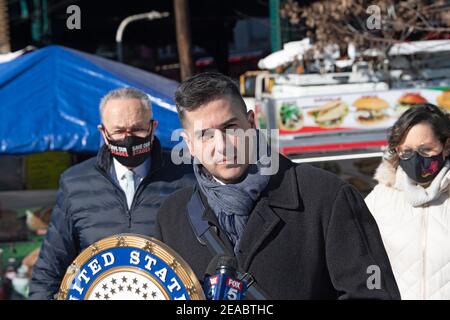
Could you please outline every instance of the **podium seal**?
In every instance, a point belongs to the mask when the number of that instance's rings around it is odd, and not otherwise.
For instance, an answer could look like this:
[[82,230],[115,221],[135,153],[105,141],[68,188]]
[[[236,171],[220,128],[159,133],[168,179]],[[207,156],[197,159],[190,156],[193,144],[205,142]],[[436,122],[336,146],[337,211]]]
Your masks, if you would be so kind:
[[205,299],[201,285],[189,265],[173,250],[162,242],[152,238],[134,234],[121,234],[105,238],[93,244],[81,253],[68,268],[60,287],[58,294],[58,299],[63,300],[201,300]]

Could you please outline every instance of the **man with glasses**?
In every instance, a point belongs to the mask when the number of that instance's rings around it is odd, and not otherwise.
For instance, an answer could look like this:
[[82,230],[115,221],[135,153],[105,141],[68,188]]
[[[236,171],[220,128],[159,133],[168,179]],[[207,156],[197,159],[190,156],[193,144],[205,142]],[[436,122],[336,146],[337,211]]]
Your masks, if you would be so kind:
[[98,127],[105,143],[96,157],[72,167],[61,176],[56,205],[52,214],[52,219],[37,262],[34,267],[30,290],[30,299],[52,299],[57,292],[67,268],[79,253],[96,241],[111,235],[122,233],[133,233],[153,236],[156,212],[165,197],[178,189],[192,184],[194,177],[189,173],[190,167],[173,165],[168,155],[162,153],[160,144],[155,134],[157,122],[153,117],[150,101],[145,93],[133,88],[121,88],[109,92],[100,102],[100,114],[102,123]]

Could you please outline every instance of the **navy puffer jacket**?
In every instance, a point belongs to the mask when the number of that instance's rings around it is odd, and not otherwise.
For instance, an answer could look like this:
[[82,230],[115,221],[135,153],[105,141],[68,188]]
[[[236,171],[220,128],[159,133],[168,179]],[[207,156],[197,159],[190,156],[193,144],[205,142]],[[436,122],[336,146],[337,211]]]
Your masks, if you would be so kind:
[[30,299],[53,299],[58,290],[67,268],[81,251],[100,239],[119,233],[135,233],[153,237],[157,210],[168,195],[179,189],[193,184],[195,180],[190,166],[184,165],[174,165],[171,161],[169,156],[162,153],[159,141],[155,138],[152,151],[150,172],[137,189],[130,209],[128,209],[125,194],[120,187],[115,184],[109,174],[112,158],[108,148],[104,146],[95,157],[72,167],[61,175],[56,204],[53,210],[48,232],[42,246],[38,260],[33,269],[30,291]]

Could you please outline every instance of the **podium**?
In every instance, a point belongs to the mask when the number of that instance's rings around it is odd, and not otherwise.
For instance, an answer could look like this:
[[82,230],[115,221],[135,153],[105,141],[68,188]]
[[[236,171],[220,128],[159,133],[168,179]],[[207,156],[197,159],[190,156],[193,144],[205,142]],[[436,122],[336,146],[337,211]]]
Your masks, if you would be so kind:
[[57,296],[58,300],[204,300],[205,298],[201,285],[189,265],[172,249],[163,243],[153,238],[135,234],[120,234],[105,238],[96,242],[84,250],[73,262],[68,268],[62,282]]

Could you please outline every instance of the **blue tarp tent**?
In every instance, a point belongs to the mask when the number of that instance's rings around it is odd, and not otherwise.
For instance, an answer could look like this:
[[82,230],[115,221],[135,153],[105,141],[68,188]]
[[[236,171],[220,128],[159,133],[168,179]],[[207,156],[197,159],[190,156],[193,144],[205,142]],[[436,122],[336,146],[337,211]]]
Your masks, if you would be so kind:
[[172,97],[178,83],[154,74],[132,67],[93,55],[59,46],[49,46],[0,65],[0,154],[17,154],[32,153],[53,150],[68,150],[78,152],[96,152],[101,144],[101,138],[96,126],[100,123],[98,106],[101,97],[111,90],[119,87],[130,86],[145,91],[149,96],[152,103],[154,116],[159,122],[156,133],[164,148],[170,148],[178,142],[170,142],[172,131],[180,126]]

